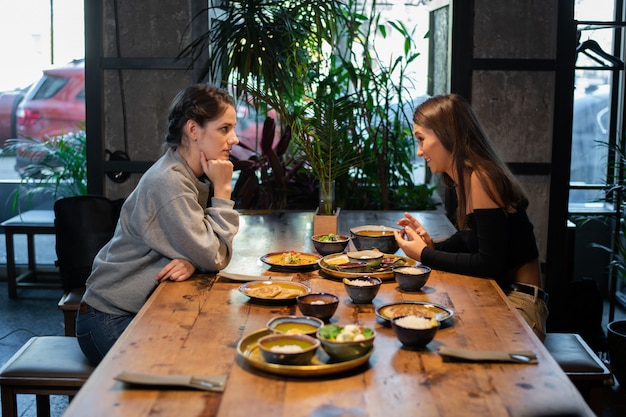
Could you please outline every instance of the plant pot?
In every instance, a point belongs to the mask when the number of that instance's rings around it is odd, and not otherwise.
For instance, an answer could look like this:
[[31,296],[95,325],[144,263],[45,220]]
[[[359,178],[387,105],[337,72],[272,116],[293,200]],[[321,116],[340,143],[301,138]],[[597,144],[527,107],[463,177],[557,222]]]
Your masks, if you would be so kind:
[[337,208],[334,213],[330,215],[320,214],[319,209],[317,209],[313,218],[313,236],[318,235],[323,235],[332,233],[334,234],[338,234],[338,217],[340,212],[340,208]]
[[607,337],[609,352],[611,370],[614,376],[621,385],[626,386],[626,320],[617,320],[608,324],[607,331]]

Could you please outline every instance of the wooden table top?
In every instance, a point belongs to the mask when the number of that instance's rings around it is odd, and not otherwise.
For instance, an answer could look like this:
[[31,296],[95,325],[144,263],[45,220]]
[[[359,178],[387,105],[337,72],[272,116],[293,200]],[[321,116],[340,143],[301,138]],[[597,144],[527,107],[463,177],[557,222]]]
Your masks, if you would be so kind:
[[[289,272],[293,279],[310,287],[313,292],[330,292],[339,296],[341,302],[331,322],[367,325],[375,329],[374,352],[365,365],[339,374],[310,377],[288,377],[265,372],[250,366],[237,352],[237,344],[244,337],[264,327],[269,319],[281,315],[301,315],[295,305],[270,305],[255,303],[239,291],[241,283],[210,275],[197,275],[185,282],[160,285],[116,344],[70,404],[64,416],[221,416],[291,417],[372,416],[531,416],[565,414],[594,416],[574,386],[514,309],[494,281],[435,271],[421,292],[407,293],[399,291],[394,280],[385,280],[373,304],[357,305],[350,301],[340,280],[322,276],[318,270]],[[242,228],[236,239],[232,271],[278,276],[287,274],[270,270],[258,258],[265,253],[286,250],[310,250],[307,228],[311,218],[311,213],[267,213],[242,216]],[[402,300],[426,301],[452,308],[456,314],[438,332],[426,349],[417,351],[403,348],[390,329],[376,320],[375,307]],[[227,375],[228,379],[223,393],[178,389],[133,388],[113,379],[121,371],[157,374]],[[445,362],[436,349],[442,346],[488,350],[531,350],[538,355],[538,364]],[[341,221],[339,228],[371,223],[372,217],[363,214]],[[394,224],[399,214],[385,212],[394,219],[391,223],[380,220],[375,224]],[[305,231],[291,234],[286,232],[296,229]],[[440,216],[432,221],[446,223]]]

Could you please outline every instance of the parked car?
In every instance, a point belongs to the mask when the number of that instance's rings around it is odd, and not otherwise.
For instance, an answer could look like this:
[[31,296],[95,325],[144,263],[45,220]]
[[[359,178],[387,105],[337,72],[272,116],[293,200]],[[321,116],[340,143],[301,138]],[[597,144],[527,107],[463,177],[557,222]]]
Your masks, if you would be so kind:
[[[16,124],[16,138],[22,138],[43,141],[48,138],[72,132],[76,132],[84,128],[85,112],[84,60],[76,60],[66,65],[44,69],[41,78],[30,87],[17,107],[15,114]],[[37,155],[26,154],[17,147],[16,152],[16,170],[21,173],[24,167],[30,163]]]
[[28,89],[17,89],[12,91],[0,92],[0,147],[2,147],[7,139],[13,138],[17,138],[17,122],[16,113],[18,104],[22,101],[27,90]]
[[79,124],[85,121],[84,60],[77,60],[65,66],[52,68],[44,70],[42,76],[27,92],[23,100],[17,108],[17,131],[18,137],[25,137],[37,139],[42,139],[78,130]]

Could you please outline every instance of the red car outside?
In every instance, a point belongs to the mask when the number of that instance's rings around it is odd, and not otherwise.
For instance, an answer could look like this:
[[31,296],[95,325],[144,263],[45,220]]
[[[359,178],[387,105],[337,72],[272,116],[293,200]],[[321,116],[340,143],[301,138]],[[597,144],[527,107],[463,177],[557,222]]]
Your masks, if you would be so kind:
[[57,136],[70,132],[80,130],[80,126],[85,120],[84,60],[78,60],[65,66],[52,68],[44,70],[41,79],[31,86],[17,109],[16,115],[17,121],[17,134],[19,138],[45,139],[47,137]]
[[3,146],[6,140],[17,137],[17,123],[16,116],[17,106],[22,100],[26,90],[18,90],[8,91],[0,93],[0,146]]

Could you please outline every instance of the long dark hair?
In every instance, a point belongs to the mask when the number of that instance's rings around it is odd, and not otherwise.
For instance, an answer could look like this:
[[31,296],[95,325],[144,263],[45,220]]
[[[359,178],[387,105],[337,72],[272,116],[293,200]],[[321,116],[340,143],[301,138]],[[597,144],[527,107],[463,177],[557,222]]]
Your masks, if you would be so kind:
[[168,132],[166,136],[166,145],[172,148],[176,148],[181,144],[183,135],[183,128],[188,120],[193,120],[202,126],[207,122],[219,118],[226,110],[230,106],[235,107],[235,102],[233,97],[226,91],[222,89],[208,84],[200,83],[188,87],[180,91],[173,100],[170,106],[168,121]]
[[468,102],[461,95],[451,94],[431,97],[417,107],[414,113],[413,120],[415,124],[433,130],[445,148],[451,153],[458,178],[457,183],[445,172],[442,177],[444,185],[451,187],[458,187],[457,225],[461,228],[465,228],[465,222],[467,205],[466,190],[466,180],[472,172],[478,172],[479,178],[490,198],[497,203],[507,212],[513,212],[526,209],[528,205],[528,200],[521,186],[493,147],[489,138]]

